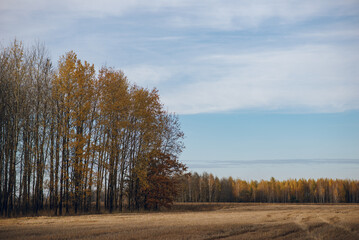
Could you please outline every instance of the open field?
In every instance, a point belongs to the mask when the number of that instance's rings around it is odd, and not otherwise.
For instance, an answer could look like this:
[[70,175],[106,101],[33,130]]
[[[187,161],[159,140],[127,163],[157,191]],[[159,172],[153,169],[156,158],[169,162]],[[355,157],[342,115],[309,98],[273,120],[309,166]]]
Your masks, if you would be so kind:
[[226,203],[222,204],[176,204],[172,210],[167,212],[107,214],[58,217],[40,217],[4,219],[0,219],[0,239],[128,239],[359,239],[359,205],[348,204],[340,205],[321,205],[307,204],[303,205],[291,204],[271,204]]

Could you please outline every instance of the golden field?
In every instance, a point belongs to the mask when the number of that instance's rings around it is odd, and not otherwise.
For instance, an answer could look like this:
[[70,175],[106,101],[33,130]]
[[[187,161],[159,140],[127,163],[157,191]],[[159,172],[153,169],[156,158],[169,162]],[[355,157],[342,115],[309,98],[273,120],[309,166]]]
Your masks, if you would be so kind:
[[177,203],[170,211],[158,212],[124,213],[73,216],[53,217],[26,217],[6,219],[0,218],[0,239],[134,239],[359,239],[359,204],[332,205],[306,204],[280,204],[236,203],[207,204]]

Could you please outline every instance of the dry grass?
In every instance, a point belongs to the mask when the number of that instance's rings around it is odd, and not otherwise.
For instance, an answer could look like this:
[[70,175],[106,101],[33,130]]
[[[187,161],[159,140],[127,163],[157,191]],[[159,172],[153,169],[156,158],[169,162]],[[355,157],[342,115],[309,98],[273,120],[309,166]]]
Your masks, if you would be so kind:
[[172,211],[153,213],[134,213],[91,215],[60,217],[45,217],[0,219],[0,239],[134,239],[359,239],[359,205],[318,205],[262,204],[176,204]]

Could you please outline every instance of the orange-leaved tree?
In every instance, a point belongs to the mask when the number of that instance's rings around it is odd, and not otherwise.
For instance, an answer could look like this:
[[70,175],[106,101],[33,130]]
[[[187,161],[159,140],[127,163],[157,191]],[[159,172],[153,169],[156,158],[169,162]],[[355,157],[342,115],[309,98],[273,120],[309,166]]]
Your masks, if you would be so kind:
[[187,168],[177,160],[175,156],[166,154],[160,152],[154,151],[151,155],[147,169],[147,183],[146,187],[142,189],[145,197],[145,209],[152,209],[156,210],[163,206],[164,207],[169,208],[172,204],[177,194],[178,190],[178,186],[180,183],[179,178]]

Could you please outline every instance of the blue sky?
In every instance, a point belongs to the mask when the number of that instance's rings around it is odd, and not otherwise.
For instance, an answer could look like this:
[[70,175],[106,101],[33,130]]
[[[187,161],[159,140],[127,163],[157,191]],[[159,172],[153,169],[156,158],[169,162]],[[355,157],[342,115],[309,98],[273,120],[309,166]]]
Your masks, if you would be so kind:
[[358,179],[359,169],[358,155],[359,151],[359,111],[350,111],[339,113],[326,113],[294,114],[257,111],[255,112],[242,112],[234,113],[181,115],[181,122],[187,137],[185,142],[187,147],[182,156],[185,163],[194,171],[203,172],[201,171],[214,172],[220,176],[234,176],[248,180],[255,179],[268,179],[272,176],[278,179],[299,178],[318,178],[322,177],[341,178],[353,178]]
[[179,114],[186,137],[186,148],[181,158],[192,170],[212,172],[220,176],[230,175],[250,179],[268,178],[272,175],[277,178],[324,177],[359,178],[359,45],[359,1],[305,1],[221,1],[217,0],[203,1],[171,1],[73,0],[54,1],[48,0],[0,0],[0,42],[5,45],[16,37],[28,45],[37,40],[45,43],[54,61],[67,51],[74,50],[80,58],[95,64],[98,69],[103,65],[122,69],[131,81],[146,87],[159,89],[162,100],[168,110]]

